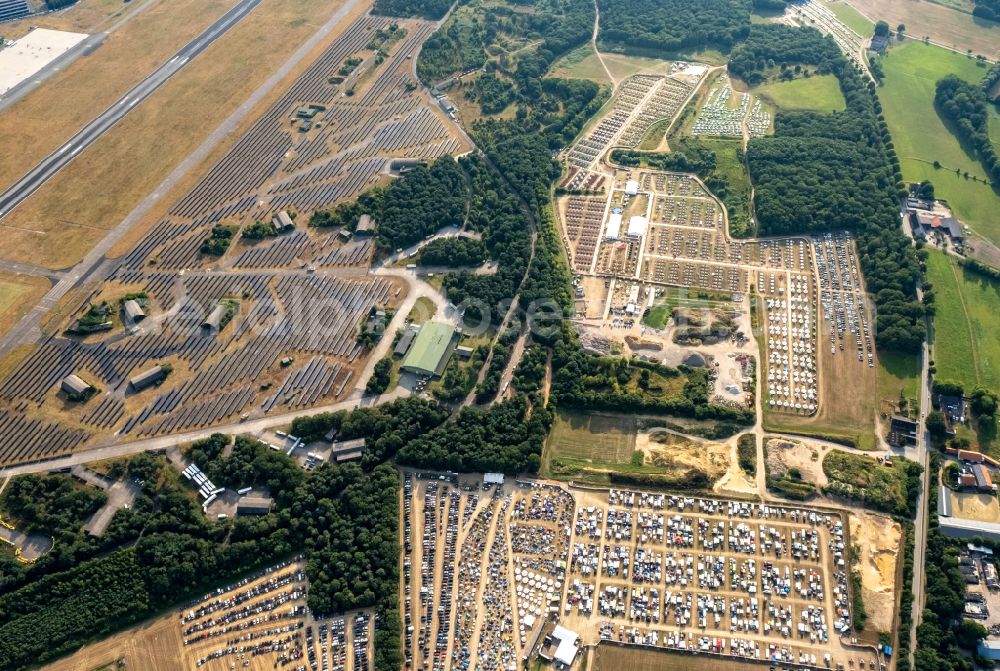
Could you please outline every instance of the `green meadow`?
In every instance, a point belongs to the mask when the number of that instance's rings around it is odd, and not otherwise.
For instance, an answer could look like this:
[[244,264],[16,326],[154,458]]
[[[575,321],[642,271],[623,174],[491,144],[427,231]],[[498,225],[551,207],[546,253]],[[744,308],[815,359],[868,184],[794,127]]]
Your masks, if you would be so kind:
[[[910,40],[893,47],[882,61],[886,77],[878,93],[906,181],[933,180],[938,197],[948,201],[958,218],[995,243],[1000,244],[1000,222],[995,213],[1000,210],[1000,198],[988,184],[971,180],[972,175],[984,180],[986,175],[979,161],[969,154],[937,113],[933,102],[936,82],[948,74],[955,74],[971,82],[978,82],[986,72],[971,58],[914,40]],[[933,165],[937,160],[942,167],[936,170]]]
[[819,112],[829,112],[845,110],[845,102],[837,80],[832,74],[771,83],[755,88],[754,92],[766,101],[781,109],[790,110],[811,110]]

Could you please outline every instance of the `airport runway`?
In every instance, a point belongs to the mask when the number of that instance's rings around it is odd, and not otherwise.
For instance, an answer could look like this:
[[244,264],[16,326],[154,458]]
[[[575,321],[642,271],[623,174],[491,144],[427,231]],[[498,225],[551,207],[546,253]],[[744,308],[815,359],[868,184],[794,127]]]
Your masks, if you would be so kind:
[[18,181],[0,195],[0,220],[8,214],[83,151],[123,118],[137,105],[154,92],[188,63],[249,13],[262,0],[240,0],[235,6],[179,51],[169,60],[140,82],[110,107],[83,128]]

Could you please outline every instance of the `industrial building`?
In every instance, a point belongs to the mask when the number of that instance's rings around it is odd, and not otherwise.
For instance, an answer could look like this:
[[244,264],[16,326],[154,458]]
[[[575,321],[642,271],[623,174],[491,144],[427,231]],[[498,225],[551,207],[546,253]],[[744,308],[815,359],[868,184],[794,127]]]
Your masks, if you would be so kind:
[[393,355],[397,357],[403,357],[407,353],[420,329],[412,326],[405,329],[394,349]]
[[124,302],[123,307],[124,313],[128,321],[135,323],[145,319],[146,315],[139,303],[134,299],[129,299]]
[[349,440],[331,443],[331,460],[340,463],[361,458],[366,442],[364,438]]
[[437,377],[441,376],[456,345],[456,335],[455,328],[451,325],[439,322],[427,322],[422,327],[409,350],[401,366],[402,370],[420,375]]
[[239,499],[236,510],[236,515],[265,515],[269,513],[273,506],[273,499],[268,496],[256,495],[258,496],[245,496]]

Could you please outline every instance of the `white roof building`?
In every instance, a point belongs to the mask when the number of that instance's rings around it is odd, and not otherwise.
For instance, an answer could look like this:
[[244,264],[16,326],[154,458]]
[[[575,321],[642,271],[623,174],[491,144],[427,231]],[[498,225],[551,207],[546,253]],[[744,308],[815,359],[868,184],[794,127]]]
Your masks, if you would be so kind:
[[612,212],[609,217],[605,235],[605,237],[610,239],[619,237],[623,218],[621,213]]
[[648,222],[646,217],[637,215],[636,216],[632,216],[629,223],[627,235],[630,237],[643,237],[646,233]]
[[489,485],[502,485],[504,481],[504,474],[500,473],[484,473],[483,480],[484,484]]
[[578,638],[577,634],[557,624],[552,633],[552,638],[559,641],[553,660],[558,663],[568,667],[572,665],[578,652],[577,642]]
[[630,196],[637,195],[640,185],[637,180],[627,180],[625,187],[625,193]]

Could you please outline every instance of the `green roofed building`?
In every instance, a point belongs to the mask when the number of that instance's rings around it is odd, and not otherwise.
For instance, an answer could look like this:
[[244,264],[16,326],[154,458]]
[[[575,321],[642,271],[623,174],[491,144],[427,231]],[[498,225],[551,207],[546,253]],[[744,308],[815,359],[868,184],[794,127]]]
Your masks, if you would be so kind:
[[400,369],[405,371],[428,376],[441,376],[454,350],[456,340],[454,327],[448,324],[437,322],[427,322],[421,328],[409,349]]

